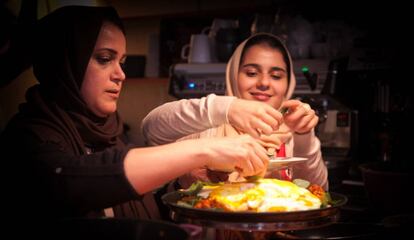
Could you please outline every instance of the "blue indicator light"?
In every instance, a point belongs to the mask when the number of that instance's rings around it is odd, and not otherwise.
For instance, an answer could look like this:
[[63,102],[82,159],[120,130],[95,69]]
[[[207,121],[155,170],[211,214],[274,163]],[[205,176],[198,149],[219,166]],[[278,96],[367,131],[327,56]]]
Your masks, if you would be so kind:
[[189,82],[188,87],[191,89],[195,88],[196,84],[195,86],[195,83],[190,83]]

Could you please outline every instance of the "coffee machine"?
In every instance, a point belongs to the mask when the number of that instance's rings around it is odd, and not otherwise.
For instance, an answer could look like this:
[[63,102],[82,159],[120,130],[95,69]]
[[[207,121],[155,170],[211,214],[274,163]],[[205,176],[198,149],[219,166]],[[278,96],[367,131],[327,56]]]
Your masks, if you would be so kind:
[[358,138],[358,111],[344,104],[335,97],[335,88],[338,72],[338,66],[336,61],[332,61],[325,59],[297,59],[294,63],[294,70],[297,82],[293,97],[309,104],[319,117],[319,121],[315,129],[315,133],[318,137],[321,143],[322,156],[328,168],[330,186],[338,184],[344,179],[348,177],[349,169],[355,155]]

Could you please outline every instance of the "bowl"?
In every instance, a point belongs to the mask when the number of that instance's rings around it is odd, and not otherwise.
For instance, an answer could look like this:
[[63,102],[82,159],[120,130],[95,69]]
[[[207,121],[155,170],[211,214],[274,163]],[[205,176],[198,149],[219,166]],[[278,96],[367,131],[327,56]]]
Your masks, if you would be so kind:
[[384,215],[414,212],[414,205],[410,196],[413,187],[411,174],[397,167],[391,163],[385,162],[374,162],[370,163],[361,164],[360,167],[367,195],[372,208],[377,212]]

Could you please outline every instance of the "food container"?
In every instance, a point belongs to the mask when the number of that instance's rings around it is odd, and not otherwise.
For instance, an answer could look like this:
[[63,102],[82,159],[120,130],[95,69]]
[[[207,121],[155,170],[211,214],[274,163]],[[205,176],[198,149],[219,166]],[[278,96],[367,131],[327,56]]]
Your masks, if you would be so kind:
[[347,198],[343,195],[335,193],[330,193],[332,200],[336,203],[331,206],[318,209],[304,211],[282,212],[228,212],[206,209],[200,209],[187,207],[176,204],[183,196],[181,192],[176,191],[165,194],[162,198],[163,202],[171,209],[171,217],[174,221],[195,224],[213,228],[234,230],[243,231],[278,231],[299,230],[312,228],[330,225],[338,220],[340,212],[340,207],[347,203]]

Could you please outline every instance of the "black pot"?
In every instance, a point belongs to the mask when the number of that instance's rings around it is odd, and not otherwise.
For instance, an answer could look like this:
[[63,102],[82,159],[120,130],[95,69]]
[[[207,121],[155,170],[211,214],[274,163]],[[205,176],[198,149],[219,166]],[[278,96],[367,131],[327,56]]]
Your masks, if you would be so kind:
[[411,191],[413,182],[411,173],[390,162],[373,162],[362,164],[360,167],[362,173],[364,184],[371,206],[375,212],[384,215],[407,213],[414,213],[414,207],[411,199],[409,196],[409,192]]

